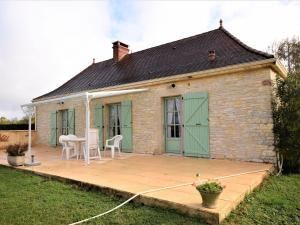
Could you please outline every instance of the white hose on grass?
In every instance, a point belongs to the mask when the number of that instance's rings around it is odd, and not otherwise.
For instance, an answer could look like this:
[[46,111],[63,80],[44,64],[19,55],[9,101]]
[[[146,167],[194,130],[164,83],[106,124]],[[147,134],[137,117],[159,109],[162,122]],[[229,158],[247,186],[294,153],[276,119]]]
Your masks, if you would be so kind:
[[[83,223],[99,217],[101,217],[114,211],[123,206],[132,200],[140,195],[158,191],[175,188],[186,186],[193,185],[196,183],[194,182],[190,182],[188,183],[184,183],[176,185],[163,187],[161,188],[152,189],[140,192],[134,195],[122,203],[115,207],[107,211],[89,218],[76,222],[69,224],[70,225],[75,225]],[[252,171],[241,173],[224,176],[217,177],[210,179],[205,179],[197,183],[199,184],[205,182],[209,180],[217,180],[224,179],[237,176],[255,173],[269,171],[269,169],[263,169],[265,170],[260,170]]]

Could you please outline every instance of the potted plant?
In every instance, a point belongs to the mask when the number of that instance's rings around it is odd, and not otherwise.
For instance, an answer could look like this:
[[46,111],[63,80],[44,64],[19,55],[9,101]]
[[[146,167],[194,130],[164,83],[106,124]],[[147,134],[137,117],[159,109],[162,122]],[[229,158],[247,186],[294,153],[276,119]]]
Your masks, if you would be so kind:
[[196,186],[196,189],[200,192],[202,199],[202,205],[207,208],[216,208],[217,201],[219,196],[225,187],[220,184],[220,183],[213,181],[209,181],[202,184]]
[[27,146],[25,143],[24,145],[18,144],[13,144],[15,145],[10,145],[6,148],[7,158],[8,163],[13,166],[19,166],[24,165],[25,161],[25,153],[27,150]]

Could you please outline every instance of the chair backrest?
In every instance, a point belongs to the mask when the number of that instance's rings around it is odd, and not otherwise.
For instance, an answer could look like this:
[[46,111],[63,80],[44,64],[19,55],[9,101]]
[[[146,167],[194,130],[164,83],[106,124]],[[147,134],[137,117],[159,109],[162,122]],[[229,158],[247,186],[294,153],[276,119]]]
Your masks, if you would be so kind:
[[99,133],[98,129],[90,128],[89,131],[89,146],[92,147],[98,147],[99,140],[98,131]]
[[67,141],[68,137],[65,135],[61,135],[59,138],[59,143],[62,144],[63,147],[66,147],[67,145]]
[[[70,140],[78,138],[76,135],[70,134],[66,136],[68,141],[69,140]],[[73,142],[67,142],[67,145],[73,147],[75,147],[75,143]]]
[[113,137],[114,141],[113,145],[116,147],[120,147],[120,143],[123,138],[123,136],[121,135],[115,135],[117,136]]

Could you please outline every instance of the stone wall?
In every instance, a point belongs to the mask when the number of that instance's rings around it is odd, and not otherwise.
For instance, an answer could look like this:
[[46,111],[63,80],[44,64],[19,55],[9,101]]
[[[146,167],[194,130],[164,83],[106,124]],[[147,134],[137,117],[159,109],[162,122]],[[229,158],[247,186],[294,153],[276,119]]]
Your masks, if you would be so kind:
[[[94,123],[93,111],[95,104],[100,103],[104,104],[104,139],[107,139],[108,115],[108,104],[120,102],[124,100],[132,100],[133,142],[133,151],[141,153],[161,154],[165,152],[164,137],[164,111],[163,102],[165,97],[180,95],[189,92],[207,92],[209,97],[209,128],[210,154],[212,158],[222,158],[235,159],[247,161],[274,161],[271,104],[271,87],[268,82],[273,74],[270,68],[251,70],[238,73],[192,79],[174,82],[176,86],[175,88],[170,87],[172,83],[148,86],[149,90],[144,92],[110,97],[99,99],[95,99],[91,101],[91,123],[92,127]],[[83,102],[78,100],[66,101],[63,105],[53,104],[41,105],[37,107],[37,121],[38,139],[40,143],[48,144],[50,139],[50,111],[71,108],[75,108],[75,129],[78,136],[84,136],[85,120],[85,108]]]
[[[8,145],[15,144],[27,144],[28,142],[28,131],[22,130],[0,130],[0,150],[4,150]],[[36,131],[32,131],[32,143],[33,147],[36,142]]]

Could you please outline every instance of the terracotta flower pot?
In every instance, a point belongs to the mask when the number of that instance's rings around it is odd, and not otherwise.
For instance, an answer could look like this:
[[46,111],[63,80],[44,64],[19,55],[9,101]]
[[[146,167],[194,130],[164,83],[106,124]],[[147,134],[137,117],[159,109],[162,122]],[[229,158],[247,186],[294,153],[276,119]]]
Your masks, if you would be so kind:
[[25,164],[25,156],[7,156],[7,160],[10,165],[13,166],[21,166]]
[[202,206],[208,208],[212,208],[210,209],[216,208],[217,202],[218,199],[220,194],[221,194],[221,192],[217,193],[211,193],[201,192],[200,190],[200,192],[202,199]]

